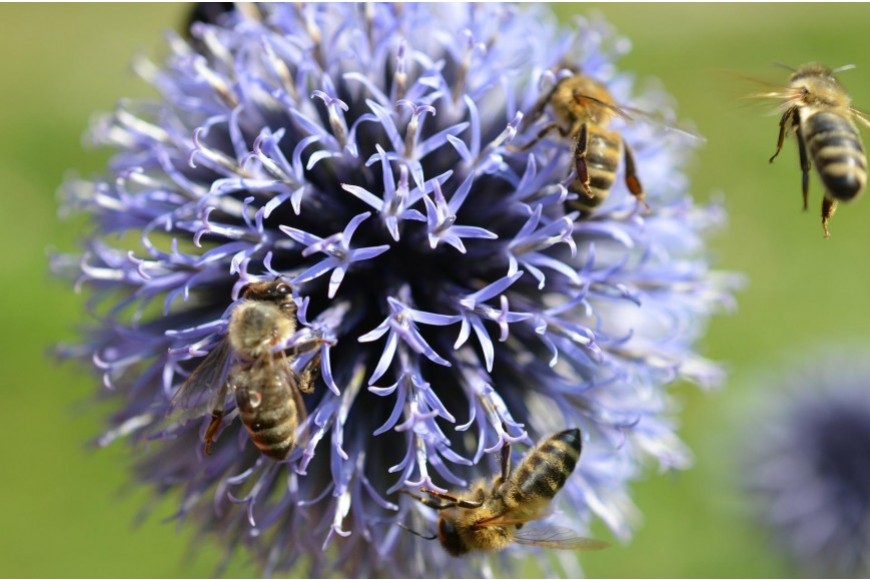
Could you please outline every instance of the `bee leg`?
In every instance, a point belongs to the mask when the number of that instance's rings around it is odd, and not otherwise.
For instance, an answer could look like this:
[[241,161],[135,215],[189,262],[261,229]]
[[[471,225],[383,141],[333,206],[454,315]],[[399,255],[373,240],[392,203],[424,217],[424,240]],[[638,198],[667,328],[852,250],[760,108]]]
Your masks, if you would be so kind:
[[206,455],[210,455],[214,441],[221,425],[224,414],[223,402],[224,402],[228,388],[228,385],[226,382],[219,388],[215,399],[216,403],[211,412],[211,420],[203,436],[204,446],[203,450]]
[[492,488],[494,491],[499,489],[502,484],[507,481],[510,475],[511,467],[511,448],[510,443],[506,442],[502,447],[501,452],[501,474],[494,480]]
[[318,352],[304,367],[300,373],[299,390],[307,394],[313,392],[314,388],[314,383],[319,373],[321,358],[321,354]]
[[533,139],[523,145],[519,146],[511,144],[506,146],[506,149],[511,152],[524,152],[530,149],[555,129],[557,130],[562,134],[564,133],[557,123],[551,122],[544,126]]
[[434,497],[448,501],[450,505],[446,507],[453,507],[453,506],[465,508],[477,508],[482,506],[483,502],[474,502],[461,499],[451,495],[424,488],[421,488],[421,492],[426,493]]
[[441,510],[449,508],[454,507],[454,503],[449,503],[443,504],[439,502],[432,498],[426,497],[421,496],[413,493],[403,489],[399,493],[404,493],[419,501],[423,504],[436,510]]
[[547,105],[551,100],[553,95],[560,85],[560,82],[556,82],[546,93],[541,94],[532,107],[524,116],[520,124],[519,129],[520,131],[524,131],[541,117]]
[[[306,394],[313,392],[313,384],[316,379],[320,364],[322,354],[318,353],[304,366],[299,377],[299,389]],[[322,338],[317,338],[297,345],[289,349],[290,356],[295,358],[302,354],[310,351],[328,342]],[[287,357],[287,353],[282,351],[282,356]]]
[[290,356],[295,358],[302,354],[318,348],[324,344],[329,344],[328,340],[321,337],[317,337],[297,344],[289,349]]
[[803,210],[806,211],[808,207],[808,191],[810,164],[806,150],[806,146],[801,132],[799,126],[796,128],[796,134],[798,145],[801,169],[802,171],[802,186]]
[[822,224],[825,238],[829,238],[830,234],[828,228],[828,222],[835,212],[837,205],[837,201],[829,198],[828,199],[827,195],[823,197],[822,206]]
[[626,185],[630,192],[635,198],[639,204],[643,206],[648,213],[651,209],[645,200],[645,198],[642,186],[637,175],[636,166],[633,154],[628,144],[623,141],[623,152],[625,163],[625,177]]
[[423,539],[428,540],[434,540],[438,538],[437,534],[425,535],[411,528],[400,522],[396,524],[403,529]]
[[797,115],[797,108],[792,107],[786,111],[781,118],[776,150],[774,154],[770,157],[769,161],[771,164],[780,152],[783,144],[788,122],[791,121],[795,124],[795,119],[791,118]]
[[581,126],[577,136],[576,144],[574,148],[574,161],[576,172],[576,179],[581,183],[585,193],[590,198],[594,198],[594,194],[590,187],[590,178],[586,158],[588,143],[588,131],[587,126],[584,122]]
[[217,432],[221,424],[224,413],[222,410],[213,410],[211,414],[212,418],[208,426],[204,435],[204,446],[203,450],[206,455],[211,455],[213,443],[216,437]]

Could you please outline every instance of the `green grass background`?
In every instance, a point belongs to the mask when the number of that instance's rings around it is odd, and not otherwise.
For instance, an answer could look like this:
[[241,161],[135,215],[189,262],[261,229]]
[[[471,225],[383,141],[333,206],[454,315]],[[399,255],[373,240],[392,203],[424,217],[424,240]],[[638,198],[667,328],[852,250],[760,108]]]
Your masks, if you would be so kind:
[[[696,466],[688,472],[649,477],[635,486],[635,498],[646,518],[632,543],[583,557],[587,574],[600,577],[781,576],[791,573],[750,520],[734,485],[740,450],[734,437],[752,435],[753,424],[741,420],[763,395],[751,380],[761,369],[782,364],[785,356],[822,342],[868,339],[870,319],[868,261],[870,257],[870,200],[842,207],[831,223],[832,239],[823,241],[818,216],[820,186],[813,177],[809,213],[800,212],[800,177],[794,144],[790,141],[775,165],[767,164],[776,140],[777,120],[760,108],[745,107],[738,97],[757,89],[732,75],[733,71],[782,83],[787,73],[770,65],[773,60],[796,65],[813,59],[834,66],[853,63],[859,68],[842,76],[857,105],[870,109],[869,6],[818,4],[727,5],[571,4],[557,7],[560,15],[598,10],[633,42],[633,52],[620,63],[640,77],[658,77],[678,100],[681,119],[692,119],[708,140],[692,166],[693,190],[699,201],[721,192],[730,215],[730,226],[712,242],[719,267],[746,273],[751,283],[739,297],[739,313],[714,319],[701,348],[706,355],[727,363],[731,372],[727,388],[711,395],[680,386],[682,435],[696,453]],[[55,191],[70,169],[86,176],[102,169],[107,152],[82,150],[81,139],[92,113],[110,110],[120,97],[150,94],[148,87],[130,73],[129,62],[136,51],[162,55],[161,31],[179,24],[188,8],[182,5],[1,5],[0,72],[4,87],[0,94],[0,262],[4,303],[0,311],[0,366],[3,378],[0,405],[0,466],[0,576],[193,576],[211,576],[221,553],[207,542],[196,558],[187,557],[192,534],[160,521],[172,511],[169,501],[138,526],[133,523],[150,494],[128,484],[126,450],[122,444],[94,453],[83,444],[98,432],[106,410],[87,403],[96,381],[72,366],[58,366],[45,356],[50,344],[73,337],[75,325],[81,321],[83,298],[47,274],[47,247],[73,251],[83,221],[58,222]],[[255,574],[243,557],[234,560],[228,575]]]

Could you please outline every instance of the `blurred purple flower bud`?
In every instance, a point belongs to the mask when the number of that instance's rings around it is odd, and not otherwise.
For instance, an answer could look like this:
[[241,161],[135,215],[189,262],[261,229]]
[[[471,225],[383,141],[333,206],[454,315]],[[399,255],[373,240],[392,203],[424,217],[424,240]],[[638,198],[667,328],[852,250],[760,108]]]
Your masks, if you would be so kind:
[[789,558],[804,577],[866,577],[870,572],[870,365],[867,361],[868,346],[842,345],[809,353],[787,371],[766,381],[758,388],[768,397],[749,418],[752,422],[752,444],[744,447],[749,453],[742,470],[756,511],[763,525],[771,532],[773,541]]

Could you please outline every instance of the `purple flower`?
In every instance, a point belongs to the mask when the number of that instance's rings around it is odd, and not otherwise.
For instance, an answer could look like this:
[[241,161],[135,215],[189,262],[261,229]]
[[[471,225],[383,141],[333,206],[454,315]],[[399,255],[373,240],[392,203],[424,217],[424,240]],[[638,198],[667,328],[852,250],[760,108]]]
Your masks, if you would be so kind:
[[870,572],[870,365],[866,361],[867,347],[841,346],[808,354],[802,363],[762,385],[769,395],[762,408],[752,416],[752,444],[745,447],[750,450],[743,472],[760,520],[771,533],[774,542],[803,574],[812,577],[866,577]]
[[[626,487],[650,458],[665,468],[688,466],[689,453],[676,437],[667,386],[681,379],[712,386],[722,378],[718,367],[699,356],[692,347],[713,310],[730,305],[731,278],[709,271],[703,236],[724,217],[720,208],[694,206],[681,165],[690,152],[681,136],[642,124],[613,126],[631,143],[652,212],[644,213],[623,185],[622,168],[609,198],[590,216],[567,208],[571,141],[553,136],[523,150],[545,121],[521,123],[566,65],[607,85],[618,101],[657,111],[667,106],[665,95],[633,93],[632,77],[612,65],[626,45],[603,21],[579,19],[566,31],[541,7],[319,4],[248,7],[221,16],[221,25],[195,23],[193,45],[173,36],[165,64],[138,63],[137,69],[161,94],[154,102],[126,102],[94,128],[94,140],[117,150],[105,178],[67,184],[66,205],[93,214],[96,228],[80,257],[57,257],[56,270],[70,272],[94,294],[90,305],[99,321],[70,353],[93,363],[118,409],[100,445],[123,437],[136,447],[137,477],[150,487],[182,496],[177,516],[253,553],[265,573],[285,573],[304,560],[312,575],[403,576],[489,574],[487,558],[447,558],[441,547],[399,528],[431,529],[435,513],[399,490],[460,488],[497,472],[499,450],[509,441],[517,452],[562,428],[580,427],[586,439],[580,465],[557,498],[554,519],[583,535],[595,515],[620,539],[629,538],[635,513]],[[210,414],[177,420],[171,412],[172,395],[224,335],[231,310],[245,284],[280,276],[293,284],[303,332],[322,336],[320,376],[313,393],[304,397],[308,415],[298,445],[282,463],[258,454],[237,417],[220,433],[211,456],[203,455],[201,438]],[[503,553],[502,563],[529,553],[518,546]]]

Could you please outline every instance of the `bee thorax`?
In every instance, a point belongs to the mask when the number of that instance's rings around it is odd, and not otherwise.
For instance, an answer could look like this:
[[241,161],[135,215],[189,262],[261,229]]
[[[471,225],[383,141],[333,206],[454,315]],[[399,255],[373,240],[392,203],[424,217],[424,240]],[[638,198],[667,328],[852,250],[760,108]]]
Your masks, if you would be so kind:
[[295,325],[293,320],[285,316],[275,304],[250,301],[244,303],[238,307],[231,317],[228,335],[233,350],[244,358],[252,359],[261,356],[265,350],[284,339],[288,338],[295,330]]

